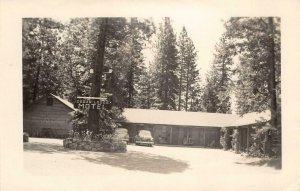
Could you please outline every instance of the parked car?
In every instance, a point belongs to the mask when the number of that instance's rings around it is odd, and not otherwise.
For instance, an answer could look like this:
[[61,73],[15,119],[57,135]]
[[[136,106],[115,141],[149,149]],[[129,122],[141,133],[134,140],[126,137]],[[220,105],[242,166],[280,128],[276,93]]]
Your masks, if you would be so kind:
[[128,130],[125,128],[117,128],[114,133],[113,138],[121,139],[122,141],[126,142],[127,145],[129,141],[129,137]]
[[140,130],[138,134],[138,135],[135,136],[135,141],[136,145],[140,145],[153,146],[154,144],[153,138],[150,131],[146,130]]

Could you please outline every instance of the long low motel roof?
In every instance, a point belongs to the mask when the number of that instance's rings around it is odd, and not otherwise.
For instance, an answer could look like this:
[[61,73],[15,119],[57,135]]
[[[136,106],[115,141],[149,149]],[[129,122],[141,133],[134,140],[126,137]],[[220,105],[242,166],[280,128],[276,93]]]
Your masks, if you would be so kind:
[[151,124],[172,125],[187,126],[210,127],[226,127],[243,126],[268,121],[270,120],[270,112],[266,111],[259,113],[255,112],[246,114],[242,116],[235,114],[210,113],[202,112],[191,112],[179,111],[161,110],[139,109],[126,108],[123,113],[124,119],[125,117],[125,122],[129,123],[142,124]]
[[[201,112],[189,112],[181,111],[159,110],[143,109],[125,108],[123,114],[124,118],[125,118],[124,122],[130,123],[141,124],[151,124],[170,125],[187,126],[210,127],[229,127],[242,126],[254,124],[267,121],[271,119],[270,111],[267,110],[263,112],[257,113],[259,112],[248,113],[241,116],[234,114],[211,113]],[[73,105],[73,104],[64,99],[63,99],[58,96],[50,94],[71,109],[76,110]]]

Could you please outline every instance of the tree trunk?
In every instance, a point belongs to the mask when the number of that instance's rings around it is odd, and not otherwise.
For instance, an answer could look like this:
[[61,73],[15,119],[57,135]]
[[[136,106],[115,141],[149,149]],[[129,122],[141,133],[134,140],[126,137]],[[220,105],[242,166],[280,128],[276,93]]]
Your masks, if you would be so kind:
[[168,96],[168,87],[169,89],[168,84],[168,75],[167,77],[168,73],[166,70],[165,82],[164,85],[164,99],[163,110],[167,110],[168,108],[169,103]]
[[181,108],[181,101],[182,87],[182,82],[183,68],[183,63],[181,63],[180,75],[179,90],[179,96],[178,109],[180,112]]
[[223,85],[224,87],[225,75],[225,59],[223,55],[222,56],[222,70],[221,85],[222,89],[224,88]]
[[269,77],[269,88],[271,103],[270,102],[271,114],[271,126],[277,128],[277,113],[276,88],[275,69],[275,63],[276,65],[275,56],[275,52],[274,33],[274,29],[273,18],[269,17],[270,32],[271,36],[270,40],[269,59],[269,72],[270,70]]
[[[151,105],[150,101],[151,97],[150,97],[152,92],[151,91],[151,82],[149,78],[148,80],[149,80],[147,84],[148,87],[147,88],[148,95],[147,96],[147,109],[150,109]],[[150,78],[150,76],[148,77]]]
[[[269,56],[268,60],[269,68],[269,80],[268,85],[270,97],[270,101],[271,119],[271,127],[276,128],[277,128],[277,112],[276,93],[276,88],[275,69],[275,63],[276,65],[275,56],[275,51],[274,32],[274,27],[273,18],[269,16],[268,20],[269,24],[269,33],[271,36],[269,40],[270,41],[269,50]],[[265,134],[264,150],[265,154],[266,155],[270,155],[271,149],[269,132],[268,130]]]
[[38,93],[38,83],[40,74],[40,70],[41,68],[40,64],[38,64],[36,78],[35,79],[33,93],[32,101],[35,101],[37,97]]
[[[97,51],[96,61],[93,65],[94,75],[93,73],[91,92],[91,97],[100,97],[102,79],[104,60],[105,49],[106,39],[106,34],[107,28],[108,18],[103,18],[102,21],[100,28],[100,31],[98,36]],[[99,133],[99,112],[101,112],[97,109],[91,109],[90,107],[89,111],[88,120],[88,130],[92,132],[92,136],[93,136]]]
[[133,106],[133,93],[134,89],[133,84],[133,80],[134,76],[133,71],[133,65],[132,62],[129,70],[128,79],[129,77],[128,82],[128,97],[127,106],[128,108],[132,108]]
[[188,109],[188,102],[189,96],[188,98],[189,90],[190,83],[189,80],[189,72],[190,74],[189,65],[187,69],[186,80],[186,90],[185,105],[185,111],[189,110]]
[[131,41],[130,54],[131,52],[130,59],[130,65],[128,77],[128,96],[127,107],[132,108],[133,106],[133,101],[134,83],[134,55],[134,39],[133,32],[134,34],[133,27],[133,18],[131,18],[130,25]]

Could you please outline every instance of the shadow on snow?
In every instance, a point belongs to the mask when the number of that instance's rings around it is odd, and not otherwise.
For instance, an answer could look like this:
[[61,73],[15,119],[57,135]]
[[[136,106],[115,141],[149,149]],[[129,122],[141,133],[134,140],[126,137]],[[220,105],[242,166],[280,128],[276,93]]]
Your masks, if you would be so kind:
[[261,159],[257,161],[247,162],[234,162],[237,164],[253,166],[266,166],[271,167],[278,170],[282,168],[282,166],[281,159],[279,158],[275,158],[271,159]]
[[188,164],[182,161],[176,160],[168,157],[140,152],[134,151],[127,151],[127,153],[103,153],[102,156],[96,156],[80,155],[81,159],[98,164],[104,164],[129,170],[144,171],[155,173],[169,174],[170,173],[179,173],[184,171],[188,166]]
[[135,171],[144,171],[154,173],[168,174],[173,173],[180,173],[186,170],[189,166],[186,162],[174,159],[169,157],[141,152],[135,151],[128,151],[125,153],[115,153],[103,152],[81,151],[77,151],[65,149],[62,145],[57,144],[45,143],[37,143],[33,142],[24,144],[24,151],[35,152],[42,154],[74,154],[79,157],[72,160],[84,160],[92,163],[112,166]]

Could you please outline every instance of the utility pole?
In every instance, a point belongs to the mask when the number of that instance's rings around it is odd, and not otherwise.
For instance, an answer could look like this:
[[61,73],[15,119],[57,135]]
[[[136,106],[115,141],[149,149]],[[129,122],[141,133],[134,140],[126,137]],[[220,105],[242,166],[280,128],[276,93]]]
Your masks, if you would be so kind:
[[[101,18],[100,29],[98,37],[97,47],[96,58],[95,62],[92,67],[93,71],[92,83],[91,92],[91,97],[100,97],[101,88],[103,71],[104,62],[105,46],[106,42],[107,30],[108,18]],[[94,134],[95,135],[99,133],[99,118],[100,110],[90,108],[88,114],[88,130],[92,132],[92,138],[94,138]]]

